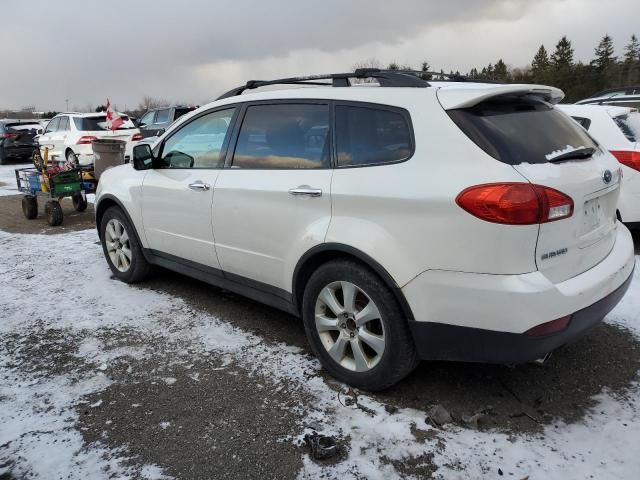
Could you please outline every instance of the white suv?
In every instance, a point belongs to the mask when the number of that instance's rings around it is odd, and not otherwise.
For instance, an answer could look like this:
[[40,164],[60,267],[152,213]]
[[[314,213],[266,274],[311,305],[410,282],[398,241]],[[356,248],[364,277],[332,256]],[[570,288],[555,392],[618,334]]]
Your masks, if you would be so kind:
[[[248,83],[175,122],[155,146],[135,146],[133,164],[112,168],[101,177],[96,198],[96,222],[107,261],[116,278],[132,283],[144,279],[154,264],[180,272],[301,316],[313,350],[329,373],[352,385],[371,390],[386,388],[407,375],[422,358],[517,364],[540,359],[597,324],[619,301],[629,285],[634,267],[633,243],[628,230],[615,219],[621,169],[615,158],[595,144],[579,125],[550,105],[564,96],[558,89],[533,85],[499,85],[425,81],[410,73],[364,70],[353,73]],[[246,90],[274,83],[311,83],[315,86],[240,95]],[[380,87],[350,86],[352,78],[376,78]],[[325,78],[333,84],[319,86]]]
[[111,131],[108,127],[105,113],[62,113],[53,118],[47,125],[43,133],[38,139],[41,155],[45,154],[43,149],[48,148],[50,158],[65,159],[69,161],[77,160],[80,165],[92,165],[94,160],[92,145],[92,140],[104,138],[122,140],[128,143],[142,139],[138,129],[126,115],[120,114],[124,122],[117,130]]
[[620,199],[618,206],[618,218],[625,223],[632,227],[640,227],[640,112],[633,108],[599,105],[559,105],[558,107],[583,126],[599,142],[616,157],[623,166],[623,178]]

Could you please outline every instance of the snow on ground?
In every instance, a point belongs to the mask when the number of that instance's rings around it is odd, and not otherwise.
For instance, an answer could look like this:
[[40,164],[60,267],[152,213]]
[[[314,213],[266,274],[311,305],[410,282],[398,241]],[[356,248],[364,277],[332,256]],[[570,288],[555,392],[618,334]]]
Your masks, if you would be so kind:
[[[636,479],[640,468],[640,459],[634,447],[640,439],[640,388],[634,384],[623,399],[603,391],[590,413],[580,422],[569,425],[560,423],[546,427],[542,433],[520,435],[470,430],[453,425],[437,430],[425,423],[425,412],[406,408],[390,414],[382,403],[362,393],[356,406],[344,406],[336,402],[337,385],[327,383],[320,374],[318,361],[285,344],[267,344],[258,336],[239,329],[220,319],[192,308],[179,298],[112,280],[94,230],[49,236],[8,234],[1,231],[0,302],[0,448],[0,465],[9,459],[15,461],[14,473],[36,478],[96,478],[122,477],[163,478],[162,465],[133,465],[125,446],[115,451],[101,444],[83,445],[81,434],[74,428],[84,396],[107,388],[113,382],[105,373],[108,366],[122,357],[144,358],[150,354],[143,340],[161,338],[164,343],[187,344],[196,356],[214,352],[278,384],[303,392],[314,400],[293,407],[304,414],[304,425],[313,425],[318,431],[350,439],[348,457],[337,465],[319,465],[306,457],[299,478],[401,478],[389,460],[428,459],[439,467],[435,476],[447,479],[478,479],[497,475],[496,465],[510,478],[549,479],[618,478]],[[79,341],[73,355],[82,363],[73,373],[44,375],[34,365],[21,365],[9,350],[23,347],[29,334],[56,329]],[[640,337],[640,269],[636,269],[635,280],[622,303],[608,316],[608,321],[622,325]],[[141,340],[136,347],[107,348],[99,333],[105,330],[135,331]],[[416,432],[424,432],[426,440],[417,440]],[[50,300],[64,297],[70,299],[59,303]],[[55,269],[55,278],[46,277]]]
[[0,196],[14,195],[19,194],[17,189],[15,173],[15,169],[20,168],[25,168],[33,165],[27,164],[8,164],[6,165],[0,165]]

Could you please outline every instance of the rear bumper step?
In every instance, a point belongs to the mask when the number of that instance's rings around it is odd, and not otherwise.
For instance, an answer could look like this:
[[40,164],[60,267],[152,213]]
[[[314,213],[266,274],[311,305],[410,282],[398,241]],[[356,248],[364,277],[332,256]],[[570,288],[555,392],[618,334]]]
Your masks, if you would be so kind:
[[574,313],[568,326],[561,332],[540,336],[495,331],[440,323],[413,321],[409,322],[418,354],[424,360],[439,360],[505,364],[516,364],[532,362],[545,357],[555,350],[578,339],[590,329],[602,321],[607,314],[618,304],[630,286],[633,276],[632,271],[626,281],[612,293],[595,303]]

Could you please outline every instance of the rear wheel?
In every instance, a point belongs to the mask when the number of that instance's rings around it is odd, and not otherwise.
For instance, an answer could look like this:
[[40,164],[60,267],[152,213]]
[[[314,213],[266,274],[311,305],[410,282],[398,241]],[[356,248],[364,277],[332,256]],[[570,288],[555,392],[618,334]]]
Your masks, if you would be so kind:
[[321,266],[311,277],[304,292],[303,307],[303,318],[308,339],[314,352],[326,370],[339,380],[353,386],[373,391],[381,390],[395,384],[411,372],[419,362],[406,320],[393,294],[377,275],[359,263],[352,261],[332,261]]
[[78,161],[77,157],[73,151],[72,150],[68,150],[66,154],[66,158],[67,162],[76,166],[78,165]]
[[35,196],[24,196],[22,200],[22,210],[25,217],[30,220],[36,218],[38,214],[38,209],[37,200]]
[[88,204],[86,200],[82,195],[81,193],[77,193],[72,196],[72,200],[74,208],[76,211],[81,212],[85,211],[87,208]]
[[45,211],[49,225],[52,226],[60,226],[63,222],[63,212],[60,204],[56,201],[48,201],[45,207]]
[[105,213],[101,221],[100,227],[101,239],[104,254],[108,264],[115,277],[124,282],[129,283],[139,282],[147,278],[151,271],[151,266],[145,259],[133,227],[119,207],[110,207]]

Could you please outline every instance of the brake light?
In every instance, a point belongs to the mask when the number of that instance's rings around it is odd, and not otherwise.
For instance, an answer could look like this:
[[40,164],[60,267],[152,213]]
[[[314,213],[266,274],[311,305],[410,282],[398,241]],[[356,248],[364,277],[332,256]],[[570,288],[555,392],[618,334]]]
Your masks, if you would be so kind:
[[640,151],[610,151],[610,153],[614,155],[620,163],[630,168],[640,171]]
[[571,217],[574,209],[573,199],[563,193],[551,188],[535,184],[511,182],[479,185],[467,188],[457,196],[456,203],[469,213],[483,220],[498,224],[519,225],[527,225],[545,223]]
[[97,139],[97,137],[93,136],[81,136],[76,143],[76,144],[81,145],[91,144],[93,141]]
[[531,336],[540,336],[559,332],[565,329],[569,324],[571,319],[571,315],[565,317],[538,325],[532,328],[525,332],[526,335]]
[[10,133],[8,132],[1,135],[0,138],[8,139],[17,138],[18,136],[18,134],[14,133]]
[[131,141],[134,142],[139,141],[143,139],[142,134],[140,133],[136,133],[132,136]]

